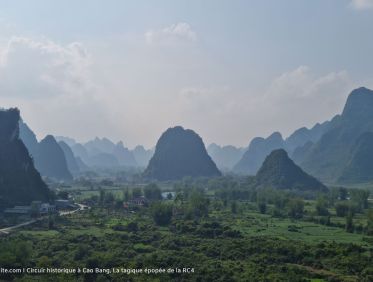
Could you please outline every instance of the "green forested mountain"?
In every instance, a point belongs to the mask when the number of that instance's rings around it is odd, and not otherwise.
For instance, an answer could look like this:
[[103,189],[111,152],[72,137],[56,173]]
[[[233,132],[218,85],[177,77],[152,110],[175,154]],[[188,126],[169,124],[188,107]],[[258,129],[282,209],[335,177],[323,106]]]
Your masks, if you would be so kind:
[[34,200],[40,200],[45,201],[49,200],[50,192],[48,188],[42,179],[39,173],[35,168],[32,160],[25,145],[19,138],[19,124],[20,114],[18,109],[0,110],[0,206],[11,206],[15,204],[27,204]]
[[144,176],[151,179],[164,180],[169,180],[180,179],[186,176],[196,177],[205,176],[207,177],[220,176],[221,174],[207,152],[201,137],[191,130],[187,129],[187,130],[180,126],[170,128],[164,132],[157,143],[154,155],[151,159],[147,168],[144,173]]
[[[369,168],[365,166],[371,166],[372,159],[363,159],[362,151],[366,152],[369,151],[373,144],[368,141],[369,135],[359,138],[368,132],[373,132],[373,91],[365,88],[360,88],[353,91],[349,96],[343,111],[341,115],[336,117],[330,122],[329,129],[320,139],[296,156],[295,160],[308,172],[327,182],[345,181],[347,182],[361,180],[369,178]],[[358,165],[360,170],[355,170]],[[365,177],[363,173],[368,173]]]
[[287,152],[283,149],[279,149],[271,152],[266,158],[263,164],[259,170],[255,178],[257,185],[265,188],[286,189],[293,189],[307,191],[307,190],[316,191],[325,191],[328,189],[322,183],[315,178],[311,176],[306,173],[289,158]]

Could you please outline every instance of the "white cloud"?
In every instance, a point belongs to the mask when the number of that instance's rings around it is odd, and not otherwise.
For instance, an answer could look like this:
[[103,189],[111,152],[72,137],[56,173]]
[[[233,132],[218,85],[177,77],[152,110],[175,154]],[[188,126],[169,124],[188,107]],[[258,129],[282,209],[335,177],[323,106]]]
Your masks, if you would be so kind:
[[191,27],[188,23],[181,22],[179,23],[173,24],[169,26],[159,30],[150,30],[145,33],[145,39],[148,44],[157,43],[172,43],[180,41],[197,41],[197,35],[195,31]]
[[351,0],[353,1],[351,3],[353,7],[359,10],[369,9],[373,8],[373,0]]
[[328,120],[336,114],[340,113],[342,109],[348,94],[353,89],[347,71],[332,72],[322,75],[316,75],[308,66],[301,66],[291,71],[286,72],[273,79],[267,86],[260,89],[251,89],[246,91],[234,89],[225,86],[221,87],[194,87],[183,89],[179,94],[179,108],[182,124],[195,129],[203,136],[208,136],[207,142],[220,142],[224,144],[231,144],[234,138],[239,145],[247,145],[251,139],[257,136],[266,136],[275,131],[279,131],[286,137],[298,128],[305,126],[311,127],[316,123]]
[[340,112],[348,94],[353,88],[347,72],[341,71],[318,75],[308,67],[302,66],[273,78],[266,85],[258,86],[254,89],[248,89],[241,85],[235,86],[227,80],[214,75],[215,65],[204,62],[205,56],[190,51],[194,48],[186,48],[188,52],[179,51],[183,48],[173,48],[178,52],[170,56],[168,50],[165,57],[157,48],[148,48],[124,51],[122,57],[107,61],[112,49],[105,49],[100,60],[95,53],[88,53],[83,44],[78,42],[62,45],[46,39],[12,37],[4,48],[0,48],[0,96],[3,107],[18,106],[21,110],[23,117],[41,138],[46,134],[65,135],[84,140],[98,135],[124,141],[133,145],[141,143],[152,147],[163,130],[177,124],[193,129],[203,137],[206,143],[213,142],[228,144],[247,145],[251,138],[258,136],[265,136],[274,131],[281,131],[285,136],[300,127],[329,119],[335,114]]
[[19,107],[22,116],[40,138],[48,134],[68,135],[79,138],[83,138],[88,134],[109,134],[112,127],[102,98],[106,93],[97,85],[91,73],[92,60],[81,42],[75,42],[65,45],[61,45],[47,39],[39,39],[24,37],[12,37],[0,51],[0,95],[3,107]]
[[348,93],[352,90],[353,86],[346,71],[331,72],[324,75],[318,76],[313,73],[309,67],[305,66],[301,66],[296,69],[285,73],[274,79],[263,96],[262,103],[266,113],[271,119],[267,121],[268,126],[274,125],[286,135],[292,132],[293,130],[306,125],[311,126],[317,122],[322,122],[331,118],[336,114],[340,113],[346,100]]
[[52,41],[44,39],[39,40],[25,37],[12,37],[8,42],[7,46],[0,52],[0,95],[29,98],[42,97],[51,97],[65,93],[75,93],[76,95],[83,91],[87,91],[92,86],[87,73],[90,62],[90,59],[82,44],[78,42],[74,42],[65,46],[60,45]]

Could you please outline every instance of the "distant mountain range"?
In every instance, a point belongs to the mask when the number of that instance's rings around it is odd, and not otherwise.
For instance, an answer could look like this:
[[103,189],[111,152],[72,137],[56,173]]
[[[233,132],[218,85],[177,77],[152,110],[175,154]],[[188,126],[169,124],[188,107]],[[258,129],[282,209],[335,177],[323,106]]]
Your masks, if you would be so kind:
[[371,132],[373,132],[373,91],[363,87],[353,90],[348,98],[343,111],[341,115],[337,115],[332,119],[321,124],[317,124],[311,129],[303,128],[296,130],[294,133],[284,140],[279,132],[275,132],[267,138],[254,138],[241,159],[234,167],[234,171],[238,173],[252,175],[256,173],[266,157],[275,149],[285,149],[294,161],[302,167],[307,172],[326,182],[331,183],[366,182],[373,181],[373,172],[372,157],[373,146]]
[[20,132],[20,137],[26,146],[30,154],[34,160],[35,166],[42,175],[60,181],[70,181],[82,172],[99,168],[117,169],[135,167],[145,167],[153,154],[153,150],[146,150],[143,146],[138,146],[132,151],[125,147],[121,141],[116,144],[106,138],[96,138],[83,144],[78,143],[72,138],[60,136],[56,137],[49,135],[39,142],[34,133],[23,120],[19,122]]
[[373,159],[369,158],[373,149],[373,145],[370,132],[373,132],[373,91],[365,88],[360,88],[355,90],[349,95],[342,114],[334,117],[328,126],[328,130],[324,133],[318,141],[308,145],[297,152],[294,156],[294,160],[298,163],[308,172],[316,176],[326,182],[335,182],[340,183],[362,181],[373,181],[372,165]]
[[83,162],[87,165],[91,167],[111,168],[120,167],[137,167],[138,165],[136,161],[132,152],[125,148],[122,142],[115,144],[110,140],[106,138],[101,139],[96,137],[94,140],[89,141],[84,144],[75,143],[71,148],[75,156],[80,157]]
[[88,167],[105,168],[132,167],[146,167],[149,161],[154,152],[153,150],[147,150],[142,146],[137,146],[134,150],[130,150],[124,146],[123,142],[121,141],[115,144],[110,140],[106,138],[96,138],[83,144],[78,143],[70,139],[58,137],[61,140],[68,140],[71,144],[70,146],[75,156],[80,158]]
[[[82,144],[69,137],[54,137],[49,135],[39,142],[33,132],[23,121],[19,122],[20,139],[23,141],[34,161],[36,169],[44,176],[58,180],[67,181],[85,171],[99,168],[110,169],[137,167],[147,167],[145,175],[159,179],[176,179],[180,176],[219,175],[220,171],[216,167],[225,172],[232,171],[239,174],[256,175],[266,158],[273,150],[284,149],[293,161],[306,172],[326,183],[345,183],[368,182],[373,181],[373,166],[372,162],[373,150],[373,91],[362,87],[352,91],[347,100],[343,112],[330,120],[316,125],[309,129],[304,127],[297,130],[288,137],[284,139],[279,132],[275,132],[266,138],[258,137],[254,138],[246,149],[232,146],[220,146],[213,143],[206,149],[201,138],[191,130],[186,130],[181,127],[170,128],[161,137],[157,144],[156,150],[147,150],[141,145],[130,151],[122,142],[115,143],[107,138],[97,138]],[[186,167],[177,167],[176,157],[187,161]],[[162,162],[170,172],[158,171]],[[191,158],[186,158],[189,153]]]
[[149,164],[144,173],[145,178],[159,180],[177,180],[187,176],[194,177],[209,177],[220,176],[221,174],[216,165],[208,154],[201,137],[193,131],[180,126],[176,126],[167,130],[162,134],[157,143],[154,155],[149,162]]
[[234,146],[229,145],[225,146],[220,146],[214,143],[212,143],[207,147],[207,151],[220,170],[224,171],[228,171],[232,170],[233,166],[241,159],[246,149],[247,148],[238,148]]
[[255,175],[263,162],[266,156],[270,154],[273,150],[282,148],[286,150],[289,154],[293,154],[294,151],[310,142],[317,142],[328,129],[330,122],[328,121],[321,124],[317,124],[310,129],[303,127],[297,130],[287,138],[283,139],[282,135],[277,131],[266,138],[257,137],[252,140],[247,150],[239,161],[234,167],[233,170],[237,173],[242,174]]

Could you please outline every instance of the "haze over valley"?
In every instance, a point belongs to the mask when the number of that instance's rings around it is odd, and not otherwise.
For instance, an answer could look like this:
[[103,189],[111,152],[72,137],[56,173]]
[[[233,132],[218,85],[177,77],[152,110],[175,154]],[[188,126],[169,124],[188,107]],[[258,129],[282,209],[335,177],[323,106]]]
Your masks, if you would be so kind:
[[78,1],[14,0],[0,3],[0,281],[200,281],[313,281],[373,281],[373,36],[373,0],[308,1],[244,0],[231,1],[157,0],[82,0]]

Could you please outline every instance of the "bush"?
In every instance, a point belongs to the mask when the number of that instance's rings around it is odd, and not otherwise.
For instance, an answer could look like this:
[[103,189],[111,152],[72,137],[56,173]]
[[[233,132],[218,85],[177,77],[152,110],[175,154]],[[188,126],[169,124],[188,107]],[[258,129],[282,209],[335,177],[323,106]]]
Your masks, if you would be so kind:
[[157,225],[164,226],[170,224],[172,217],[172,205],[165,203],[159,202],[152,205],[152,216],[154,221]]
[[338,202],[335,206],[336,211],[336,215],[339,217],[343,217],[347,216],[347,215],[349,211],[350,207],[348,203],[344,201],[345,202]]

